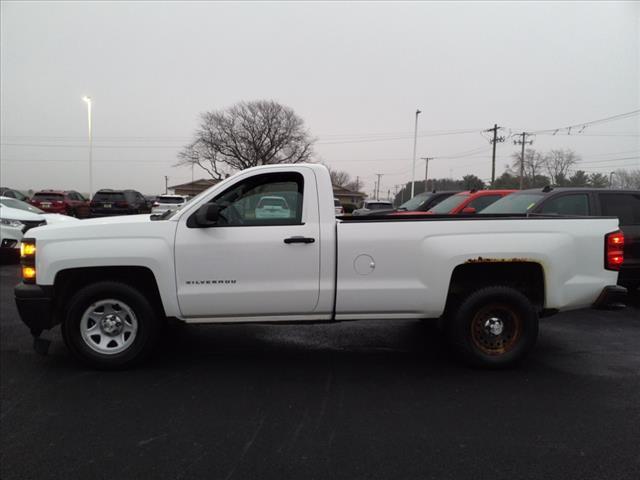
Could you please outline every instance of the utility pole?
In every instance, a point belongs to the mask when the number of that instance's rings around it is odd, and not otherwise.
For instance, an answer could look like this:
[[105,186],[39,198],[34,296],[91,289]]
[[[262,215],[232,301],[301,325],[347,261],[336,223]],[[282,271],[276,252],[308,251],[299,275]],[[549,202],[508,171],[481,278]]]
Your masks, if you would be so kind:
[[434,157],[421,157],[421,160],[425,160],[426,165],[425,166],[425,174],[424,187],[424,191],[427,192],[428,190],[428,169],[429,161],[434,159]]
[[168,179],[169,177],[165,175],[164,177],[165,179],[165,196],[168,192]]
[[360,184],[359,177],[358,175],[356,178],[356,192],[359,192],[360,188]]
[[519,189],[521,190],[523,189],[524,171],[524,166],[525,144],[532,144],[533,140],[526,141],[526,137],[533,134],[525,132],[523,132],[517,135],[523,138],[520,140],[514,140],[514,145],[518,145],[518,144],[522,145],[520,164],[520,176]]
[[493,187],[495,180],[495,170],[496,148],[496,143],[500,142],[501,143],[505,141],[505,136],[497,137],[497,131],[502,128],[495,124],[494,123],[494,127],[484,131],[487,132],[493,132],[493,139],[490,140],[490,143],[492,143],[492,165],[491,184]]
[[417,137],[417,133],[418,117],[421,112],[418,108],[415,113],[414,139],[413,152],[412,176],[411,191],[411,199],[414,195],[415,176],[416,160],[416,155]]
[[377,173],[379,174],[375,174],[378,178],[376,185],[376,190],[375,192],[376,200],[379,200],[379,196],[380,184],[381,178],[383,174]]

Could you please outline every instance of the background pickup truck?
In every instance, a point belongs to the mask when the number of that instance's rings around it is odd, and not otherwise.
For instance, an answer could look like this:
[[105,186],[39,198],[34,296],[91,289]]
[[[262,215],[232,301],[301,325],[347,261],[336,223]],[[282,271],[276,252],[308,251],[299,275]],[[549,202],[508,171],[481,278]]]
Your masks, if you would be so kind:
[[[498,368],[519,360],[535,345],[539,315],[612,303],[626,290],[616,284],[624,243],[616,218],[493,216],[466,218],[444,215],[336,219],[330,177],[325,167],[316,165],[278,165],[246,169],[207,190],[177,210],[160,215],[142,215],[97,219],[33,229],[22,245],[23,282],[14,289],[20,315],[35,336],[60,323],[67,347],[80,359],[100,368],[121,368],[143,359],[154,347],[167,317],[190,323],[263,322],[323,322],[375,319],[439,319],[457,353],[473,364]],[[276,215],[259,215],[265,197],[282,199],[288,206]]]

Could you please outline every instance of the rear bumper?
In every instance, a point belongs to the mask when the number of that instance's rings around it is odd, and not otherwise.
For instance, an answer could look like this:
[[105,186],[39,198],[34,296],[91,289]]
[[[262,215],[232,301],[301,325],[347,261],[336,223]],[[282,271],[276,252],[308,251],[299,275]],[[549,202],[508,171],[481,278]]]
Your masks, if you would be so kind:
[[614,286],[608,286],[604,288],[598,298],[593,305],[594,308],[604,309],[611,308],[618,308],[623,307],[627,296],[627,288],[617,285],[616,285]]
[[21,283],[16,286],[14,290],[16,304],[20,316],[22,320],[30,329],[33,335],[39,335],[44,330],[52,328],[57,323],[53,311],[53,287],[34,285],[30,285]]

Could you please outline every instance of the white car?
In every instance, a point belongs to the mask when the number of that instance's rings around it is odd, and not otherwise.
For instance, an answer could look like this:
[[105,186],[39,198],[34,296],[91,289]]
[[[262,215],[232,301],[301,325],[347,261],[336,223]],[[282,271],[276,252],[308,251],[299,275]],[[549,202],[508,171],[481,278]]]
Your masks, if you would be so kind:
[[7,197],[0,197],[0,246],[4,249],[19,249],[21,240],[26,232],[32,228],[49,224],[79,221],[75,218],[58,214],[49,214],[23,201]]
[[[507,366],[523,358],[536,344],[539,317],[567,310],[613,305],[626,294],[626,289],[615,284],[624,258],[624,237],[617,218],[576,216],[483,215],[472,218],[439,218],[335,216],[331,179],[327,168],[316,164],[282,164],[248,168],[206,190],[180,209],[163,216],[137,215],[85,220],[33,229],[23,241],[22,282],[14,290],[19,315],[35,337],[62,322],[63,337],[74,357],[100,368],[122,368],[144,359],[159,343],[163,322],[170,317],[189,324],[250,322],[307,324],[356,320],[431,320],[435,332],[439,321],[455,351],[472,364],[493,368]],[[257,218],[254,212],[262,197],[261,209],[289,210],[291,216]]]
[[255,217],[258,219],[283,219],[290,218],[291,212],[288,204],[285,198],[280,196],[264,196],[260,198],[255,209]]
[[344,215],[344,208],[341,204],[339,199],[338,198],[334,198],[334,205],[335,215]]
[[377,200],[368,200],[370,201],[365,201],[362,207],[353,211],[352,215],[358,216],[370,214],[370,213],[375,214],[375,211],[380,210],[384,210],[388,211],[393,209],[393,203],[389,201]]
[[167,211],[175,210],[181,207],[188,201],[187,197],[179,195],[159,195],[153,203],[151,213],[154,214],[161,214]]

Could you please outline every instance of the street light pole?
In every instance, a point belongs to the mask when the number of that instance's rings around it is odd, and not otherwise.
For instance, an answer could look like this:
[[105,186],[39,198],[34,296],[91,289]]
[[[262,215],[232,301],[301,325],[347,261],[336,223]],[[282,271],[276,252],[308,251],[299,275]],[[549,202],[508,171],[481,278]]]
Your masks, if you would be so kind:
[[426,164],[425,172],[424,191],[427,192],[428,190],[428,169],[429,161],[434,159],[434,157],[421,157],[422,160],[425,160]]
[[88,125],[89,153],[89,198],[91,201],[93,191],[92,184],[92,101],[91,97],[85,96],[84,95],[83,100],[87,103]]
[[413,150],[412,178],[411,189],[411,199],[414,195],[415,179],[416,157],[417,136],[418,117],[421,112],[418,108],[415,113],[414,139]]

